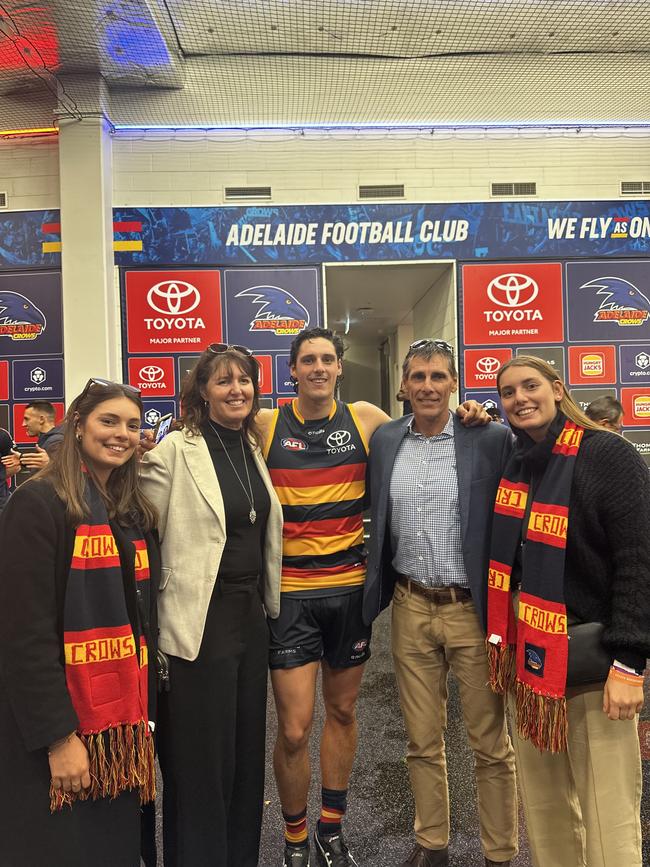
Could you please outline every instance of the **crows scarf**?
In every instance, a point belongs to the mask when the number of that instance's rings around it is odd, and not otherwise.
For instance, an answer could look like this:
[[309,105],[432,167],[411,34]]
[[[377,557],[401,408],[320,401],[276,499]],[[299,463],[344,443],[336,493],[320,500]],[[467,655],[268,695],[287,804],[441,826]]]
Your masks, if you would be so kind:
[[64,639],[66,684],[79,722],[77,733],[89,751],[91,787],[78,793],[50,789],[50,807],[53,812],[74,801],[107,797],[114,798],[126,790],[139,788],[141,803],[152,801],[155,796],[154,747],[148,723],[148,650],[144,634],[134,634],[127,609],[124,576],[136,581],[140,596],[149,604],[149,567],[146,543],[136,529],[124,529],[128,551],[119,550],[110,525],[105,503],[91,479],[87,477],[85,497],[90,513],[89,521],[77,527],[64,604]]
[[[547,434],[550,457],[532,495],[530,488],[530,471],[524,460],[525,452],[517,448],[508,464],[500,483],[495,501],[488,583],[488,619],[487,642],[491,687],[500,694],[511,688],[515,694],[517,728],[520,734],[541,750],[565,752],[567,743],[567,724],[565,692],[568,655],[567,619],[564,598],[564,572],[570,496],[576,458],[585,430],[558,412]],[[522,538],[526,541],[522,553],[521,589],[517,622],[514,617],[510,587],[512,570]]]

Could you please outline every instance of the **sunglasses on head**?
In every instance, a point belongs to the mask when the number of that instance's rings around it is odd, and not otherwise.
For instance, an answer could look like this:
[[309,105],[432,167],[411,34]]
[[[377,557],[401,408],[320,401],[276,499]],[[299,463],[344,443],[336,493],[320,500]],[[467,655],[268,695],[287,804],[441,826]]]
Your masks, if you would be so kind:
[[138,388],[130,385],[98,378],[90,378],[86,384],[79,398],[81,398],[88,394],[94,387],[101,388],[119,387],[126,393],[140,398],[141,392]]
[[253,354],[252,350],[246,346],[234,344],[230,345],[225,343],[212,343],[207,348],[208,351],[216,355],[225,353],[231,350],[239,352],[247,356],[252,356]]
[[421,348],[428,346],[434,346],[449,354],[453,355],[454,350],[451,344],[446,341],[432,338],[424,338],[412,342],[409,346],[409,352]]

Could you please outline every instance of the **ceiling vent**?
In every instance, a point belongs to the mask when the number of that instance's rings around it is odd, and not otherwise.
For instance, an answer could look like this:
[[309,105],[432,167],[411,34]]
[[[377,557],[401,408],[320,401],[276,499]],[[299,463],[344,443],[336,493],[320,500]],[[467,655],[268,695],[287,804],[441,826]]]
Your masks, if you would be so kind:
[[245,186],[241,187],[225,187],[225,200],[230,200],[271,199],[272,194],[272,190],[270,186]]
[[5,192],[0,192],[0,209],[6,209],[8,206],[8,202],[7,193]]
[[620,195],[627,196],[650,195],[650,181],[622,181],[620,185]]
[[405,193],[403,184],[392,184],[388,185],[359,185],[358,191],[359,199],[387,199],[404,198]]
[[537,187],[536,182],[495,182],[491,184],[491,197],[529,197],[537,195]]

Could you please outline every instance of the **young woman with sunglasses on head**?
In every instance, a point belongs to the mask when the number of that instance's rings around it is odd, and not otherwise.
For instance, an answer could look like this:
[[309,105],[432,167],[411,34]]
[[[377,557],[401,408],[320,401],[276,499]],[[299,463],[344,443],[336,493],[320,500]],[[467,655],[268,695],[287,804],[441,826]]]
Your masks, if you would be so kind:
[[247,347],[212,344],[201,356],[182,388],[182,430],[170,433],[156,448],[146,453],[142,465],[143,488],[159,510],[163,573],[159,600],[160,648],[168,657],[168,691],[161,694],[158,743],[163,779],[163,831],[165,867],[253,867],[257,866],[263,802],[268,636],[265,611],[275,618],[279,610],[282,511],[260,452],[255,416],[259,408],[258,366]]
[[641,778],[637,716],[643,705],[643,673],[650,650],[650,479],[646,465],[629,442],[590,420],[577,406],[552,367],[537,357],[519,356],[504,364],[496,378],[503,409],[518,441],[501,481],[495,504],[488,595],[488,644],[492,685],[498,691],[511,690],[515,715],[514,752],[535,867],[642,867],[640,814]]
[[8,503],[0,523],[0,801],[0,863],[17,867],[49,863],[77,867],[91,863],[105,867],[137,867],[140,863],[140,807],[155,797],[152,703],[156,691],[147,661],[155,659],[157,626],[155,596],[160,569],[155,510],[139,489],[136,451],[142,410],[140,395],[133,387],[92,379],[69,407],[62,444],[42,472],[19,487]]

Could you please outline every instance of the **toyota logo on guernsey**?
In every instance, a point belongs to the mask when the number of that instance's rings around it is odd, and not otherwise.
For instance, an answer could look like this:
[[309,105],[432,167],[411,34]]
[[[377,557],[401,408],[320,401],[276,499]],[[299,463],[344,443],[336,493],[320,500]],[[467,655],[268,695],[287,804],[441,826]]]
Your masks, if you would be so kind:
[[328,448],[327,450],[328,454],[334,454],[356,450],[356,445],[350,442],[351,438],[351,433],[346,430],[336,430],[328,436],[326,441]]
[[188,282],[170,280],[157,283],[149,289],[146,300],[150,308],[162,316],[145,318],[145,324],[148,329],[164,330],[166,328],[182,329],[187,328],[205,328],[205,323],[201,317],[193,317],[187,316],[200,304],[201,296],[197,288]]
[[517,321],[543,319],[539,310],[525,310],[519,309],[532,303],[537,297],[539,293],[539,287],[536,281],[528,275],[517,273],[507,273],[498,276],[491,280],[487,287],[487,295],[497,306],[508,309],[504,310],[484,311],[488,322]]

